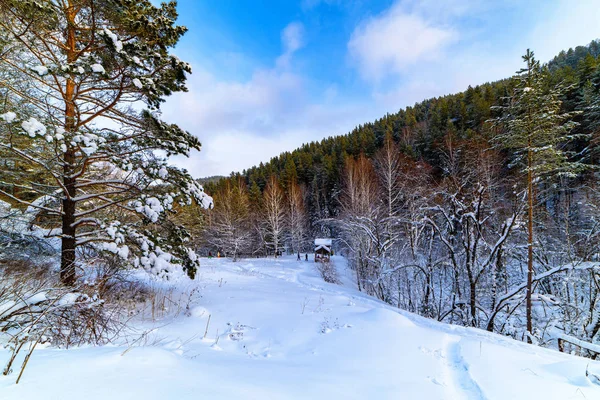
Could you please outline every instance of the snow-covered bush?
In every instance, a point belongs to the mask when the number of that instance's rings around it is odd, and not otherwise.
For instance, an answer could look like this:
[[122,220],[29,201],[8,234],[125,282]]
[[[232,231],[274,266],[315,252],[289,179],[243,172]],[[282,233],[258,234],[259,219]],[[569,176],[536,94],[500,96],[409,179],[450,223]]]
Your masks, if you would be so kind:
[[339,283],[339,278],[334,263],[326,261],[316,263],[316,267],[324,281],[331,283]]
[[107,303],[99,297],[93,286],[83,284],[72,287],[63,287],[53,273],[51,265],[41,265],[21,260],[11,261],[3,260],[0,269],[0,345],[9,351],[9,358],[4,361],[3,374],[7,375],[13,370],[15,361],[21,352],[26,352],[25,360],[27,360],[37,345],[50,345],[58,347],[67,347],[85,344],[104,344],[109,342],[116,333],[124,330],[127,312],[119,302]]

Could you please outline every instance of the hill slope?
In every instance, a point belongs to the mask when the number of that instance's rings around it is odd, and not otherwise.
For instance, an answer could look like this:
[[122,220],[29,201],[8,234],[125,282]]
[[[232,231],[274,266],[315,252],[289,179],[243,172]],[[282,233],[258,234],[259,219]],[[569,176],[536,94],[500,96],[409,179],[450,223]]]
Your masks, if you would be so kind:
[[[62,399],[66,398],[105,399],[281,399],[399,399],[535,399],[600,398],[600,388],[585,377],[586,367],[600,372],[600,363],[528,345],[479,330],[441,324],[391,307],[357,291],[343,258],[333,258],[341,276],[342,285],[326,284],[318,277],[314,263],[285,258],[279,260],[251,259],[234,263],[225,259],[204,260],[199,279],[168,285],[156,282],[152,284],[172,300],[168,315],[154,322],[139,317],[135,325],[139,333],[146,331],[141,340],[129,337],[129,345],[64,350],[42,349],[35,352],[19,386],[14,384],[15,374],[0,378],[0,397],[5,400]],[[209,314],[208,334],[203,338]],[[184,310],[191,297],[189,313]]]
[[[498,116],[500,111],[491,109],[503,103],[503,99],[512,93],[513,83],[508,78],[468,88],[463,92],[427,99],[393,113],[389,113],[375,121],[362,124],[346,134],[331,136],[320,141],[308,143],[292,151],[286,151],[268,161],[231,175],[217,182],[211,181],[205,187],[208,193],[216,193],[232,177],[242,177],[250,189],[255,186],[257,191],[264,189],[270,176],[275,175],[284,187],[292,181],[296,181],[305,188],[305,205],[311,222],[338,215],[343,184],[343,172],[347,158],[363,154],[372,159],[383,145],[386,135],[391,136],[407,159],[423,162],[431,166],[437,176],[444,175],[444,155],[448,152],[445,141],[448,134],[461,141],[489,140],[494,133],[486,122]],[[580,46],[562,52],[547,63],[554,84],[561,82],[571,87],[564,100],[563,111],[583,111],[586,90],[592,87],[597,92],[600,88],[600,41],[593,41],[586,46]],[[581,124],[573,133],[590,133],[592,125],[600,124],[594,117],[580,115],[574,119]],[[577,144],[578,152],[590,144],[586,141]],[[595,142],[591,145],[590,153],[598,152]]]

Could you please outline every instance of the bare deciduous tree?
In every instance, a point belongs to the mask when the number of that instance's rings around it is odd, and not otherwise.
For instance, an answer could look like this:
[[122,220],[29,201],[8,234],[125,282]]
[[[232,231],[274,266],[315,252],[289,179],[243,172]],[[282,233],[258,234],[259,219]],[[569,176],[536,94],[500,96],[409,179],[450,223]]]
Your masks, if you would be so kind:
[[302,188],[295,181],[289,184],[287,192],[288,211],[287,213],[288,219],[289,237],[292,251],[295,253],[305,249],[307,238],[307,233],[306,222],[307,218],[304,203]]
[[248,195],[246,186],[242,179],[240,178],[233,182],[227,181],[224,188],[220,192],[213,194],[216,202],[214,209],[210,211],[211,216],[210,225],[208,229],[208,240],[211,244],[224,251],[226,255],[232,256],[235,262],[239,254],[248,250],[252,237],[252,233],[250,225],[250,209]]
[[263,209],[264,221],[262,221],[265,232],[265,237],[267,246],[274,251],[275,257],[278,255],[285,233],[285,197],[276,176],[273,175],[269,178],[263,194]]

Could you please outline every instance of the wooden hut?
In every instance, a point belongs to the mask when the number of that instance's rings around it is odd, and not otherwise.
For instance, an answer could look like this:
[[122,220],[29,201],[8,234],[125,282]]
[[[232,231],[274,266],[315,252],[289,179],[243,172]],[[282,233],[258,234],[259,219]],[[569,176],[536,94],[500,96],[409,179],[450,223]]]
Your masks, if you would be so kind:
[[331,257],[332,249],[332,239],[328,238],[316,238],[314,244],[315,242],[314,258],[316,262],[329,262]]

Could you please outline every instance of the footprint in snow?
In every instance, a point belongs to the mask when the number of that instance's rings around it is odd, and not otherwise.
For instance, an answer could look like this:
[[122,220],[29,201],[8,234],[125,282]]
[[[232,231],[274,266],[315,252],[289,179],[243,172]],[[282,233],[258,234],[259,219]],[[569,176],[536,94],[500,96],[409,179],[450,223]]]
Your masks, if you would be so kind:
[[446,386],[446,384],[444,382],[440,381],[435,377],[427,376],[428,380],[432,383],[441,386]]
[[445,358],[443,354],[441,349],[432,350],[428,348],[421,346],[419,346],[419,350],[425,354],[432,356],[437,359],[443,359]]

